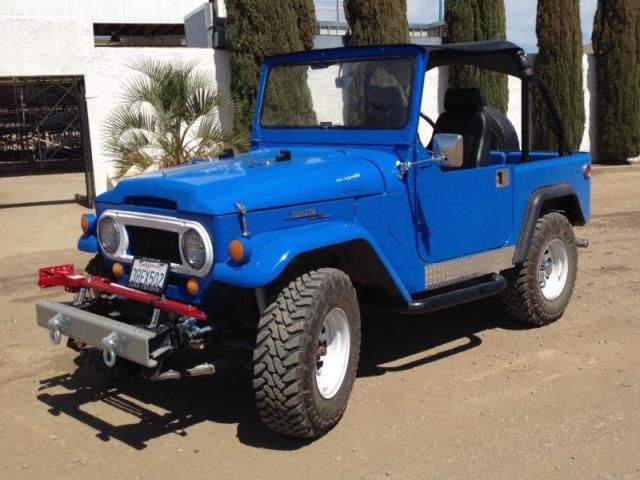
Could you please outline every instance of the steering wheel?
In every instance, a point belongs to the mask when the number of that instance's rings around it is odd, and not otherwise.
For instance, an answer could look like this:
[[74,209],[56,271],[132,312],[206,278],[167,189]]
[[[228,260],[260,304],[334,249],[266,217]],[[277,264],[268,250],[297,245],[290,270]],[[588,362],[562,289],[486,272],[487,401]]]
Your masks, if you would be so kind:
[[435,122],[427,115],[423,112],[420,112],[420,117],[423,118],[433,129],[435,134],[437,131],[437,127]]
[[[420,117],[424,119],[433,129],[433,136],[437,133],[439,133],[439,129],[436,124],[428,115],[423,112],[420,112]],[[429,149],[431,148],[431,142],[424,146]],[[418,134],[418,141],[422,142],[421,141],[420,136]]]

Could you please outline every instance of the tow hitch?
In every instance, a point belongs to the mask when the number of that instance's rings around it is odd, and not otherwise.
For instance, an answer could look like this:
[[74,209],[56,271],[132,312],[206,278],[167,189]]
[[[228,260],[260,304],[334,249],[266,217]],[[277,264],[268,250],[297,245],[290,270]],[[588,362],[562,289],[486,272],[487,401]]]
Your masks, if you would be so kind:
[[[158,368],[166,357],[174,351],[175,347],[170,340],[168,332],[171,328],[182,328],[193,342],[201,341],[201,337],[209,332],[210,326],[200,326],[201,322],[207,319],[207,315],[197,307],[136,290],[113,283],[107,278],[75,272],[72,264],[66,264],[41,268],[39,272],[38,285],[43,288],[54,286],[63,286],[67,291],[76,293],[76,300],[71,303],[62,303],[43,300],[36,302],[37,319],[38,325],[49,330],[49,339],[54,346],[60,344],[63,334],[78,343],[92,346],[102,350],[102,359],[107,367],[114,367],[119,356],[148,368]],[[139,326],[119,321],[115,318],[94,313],[87,306],[91,304],[85,300],[91,291],[149,305],[154,308],[154,317],[158,316],[160,311],[168,312],[176,318],[172,326],[158,327],[157,322],[152,328],[148,326]],[[195,376],[214,373],[215,369],[199,366],[186,372],[186,376]]]
[[183,316],[191,317],[199,321],[207,320],[207,315],[196,307],[187,304],[119,285],[104,277],[88,275],[74,270],[73,263],[39,268],[38,286],[45,288],[53,286],[64,286],[66,291],[77,293],[82,289],[91,289],[106,293],[113,294],[124,298],[153,306],[158,309],[173,312]]
[[588,248],[589,244],[589,239],[577,238],[575,240],[576,242],[576,246],[579,248]]

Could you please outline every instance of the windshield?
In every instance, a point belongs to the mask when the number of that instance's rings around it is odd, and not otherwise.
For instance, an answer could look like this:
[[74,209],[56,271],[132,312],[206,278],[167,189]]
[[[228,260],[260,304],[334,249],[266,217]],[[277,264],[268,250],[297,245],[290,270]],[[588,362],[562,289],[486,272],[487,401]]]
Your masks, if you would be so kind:
[[412,57],[386,57],[361,60],[348,60],[302,64],[275,65],[269,70],[260,117],[260,125],[264,128],[287,128],[402,129],[408,120],[414,62]]

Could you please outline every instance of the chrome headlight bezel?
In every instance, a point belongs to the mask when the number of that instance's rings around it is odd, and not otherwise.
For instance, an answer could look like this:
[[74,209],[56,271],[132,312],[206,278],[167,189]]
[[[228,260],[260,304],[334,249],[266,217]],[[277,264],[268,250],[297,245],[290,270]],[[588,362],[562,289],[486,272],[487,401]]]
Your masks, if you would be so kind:
[[[214,261],[214,248],[213,241],[207,229],[198,221],[157,214],[109,209],[101,213],[100,218],[108,217],[114,220],[120,231],[120,245],[114,253],[110,253],[103,250],[104,255],[111,260],[126,263],[133,263],[133,257],[129,251],[130,240],[127,227],[136,226],[152,228],[174,232],[179,234],[178,245],[181,261],[177,263],[171,263],[171,272],[198,277],[205,277],[210,274]],[[205,246],[205,264],[199,269],[192,268],[184,257],[182,246],[182,235],[191,229],[195,230],[203,239]]]
[[180,251],[184,262],[191,268],[197,271],[201,270],[205,266],[207,259],[207,249],[205,241],[201,234],[196,229],[190,228],[181,234],[180,245]]
[[[121,235],[120,228],[117,223],[113,218],[106,216],[102,216],[98,222],[97,230],[97,234],[100,245],[104,252],[108,254],[113,254],[118,251],[121,241]],[[107,237],[104,230],[107,228],[112,228],[112,231],[110,232],[111,238]]]

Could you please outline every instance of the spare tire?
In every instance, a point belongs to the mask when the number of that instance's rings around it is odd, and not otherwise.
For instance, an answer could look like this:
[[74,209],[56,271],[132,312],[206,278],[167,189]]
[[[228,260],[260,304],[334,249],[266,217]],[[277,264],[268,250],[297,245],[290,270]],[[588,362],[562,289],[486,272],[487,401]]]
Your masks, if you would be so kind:
[[484,107],[484,110],[489,119],[489,124],[491,132],[491,150],[520,150],[520,145],[518,135],[513,125],[504,113],[492,107]]

